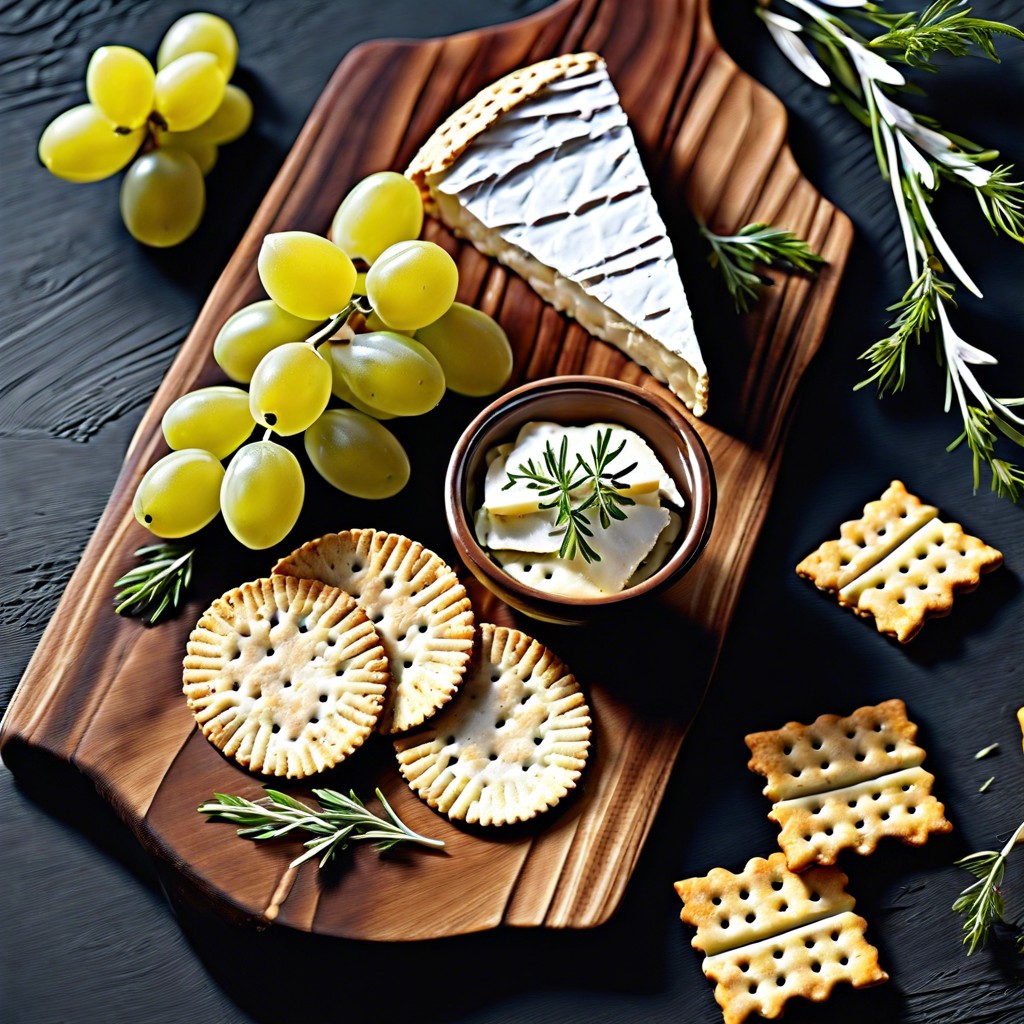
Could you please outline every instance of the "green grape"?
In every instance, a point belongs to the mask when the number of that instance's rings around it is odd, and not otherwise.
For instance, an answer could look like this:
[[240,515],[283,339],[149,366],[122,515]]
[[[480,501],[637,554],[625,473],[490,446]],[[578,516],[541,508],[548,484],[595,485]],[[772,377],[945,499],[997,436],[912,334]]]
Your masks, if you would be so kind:
[[383,499],[397,494],[409,480],[410,466],[406,453],[392,433],[371,417],[354,409],[333,409],[327,411],[306,430],[304,437],[306,451],[313,466],[329,483],[346,493],[360,498]]
[[157,67],[161,69],[183,55],[198,52],[210,53],[215,56],[226,80],[232,76],[237,61],[238,49],[237,38],[229,23],[216,15],[196,12],[182,17],[171,25],[160,44],[157,57]]
[[225,89],[223,98],[219,106],[210,118],[186,134],[195,142],[217,145],[223,145],[236,140],[248,131],[253,115],[253,104],[248,95],[240,88],[232,84],[228,84]]
[[220,507],[220,493],[225,471],[217,457],[204,449],[191,448],[172,452],[155,463],[142,478],[133,500],[133,512],[137,521],[157,536],[170,539],[183,537],[198,531],[215,517]]
[[143,141],[144,132],[140,129],[124,134],[117,133],[114,127],[94,105],[82,104],[62,113],[44,129],[38,145],[39,159],[48,170],[57,177],[74,182],[92,182],[114,175],[129,163]]
[[220,460],[226,458],[248,438],[255,426],[249,407],[249,395],[242,389],[229,386],[211,386],[184,394],[169,406],[162,419],[162,429],[168,445],[173,449],[198,448],[207,450]]
[[284,310],[271,300],[267,299],[247,305],[232,315],[221,328],[214,341],[213,350],[214,359],[230,379],[245,383],[250,381],[259,363],[270,350],[288,342],[303,341],[313,333],[319,322],[302,319]]
[[330,231],[332,241],[353,258],[360,258],[372,264],[387,248],[396,243],[418,238],[423,222],[423,203],[418,187],[402,174],[392,171],[382,171],[370,175],[362,180],[347,194],[336,212]]
[[404,330],[398,330],[385,323],[376,312],[371,310],[365,319],[365,329],[367,332],[386,331],[402,334],[408,337],[414,337],[416,332],[408,329]]
[[86,74],[86,88],[90,102],[116,127],[136,130],[145,124],[153,108],[155,84],[155,72],[148,59],[136,50],[123,46],[103,46],[96,50],[91,57]]
[[305,319],[323,321],[339,313],[350,301],[357,274],[351,260],[343,251],[326,238],[305,231],[288,231],[269,234],[264,238],[258,258],[258,270],[261,281],[271,299],[288,312]]
[[459,394],[477,397],[495,393],[508,382],[513,366],[513,353],[505,332],[498,323],[485,313],[459,302],[454,302],[450,309],[436,321],[417,331],[416,338],[437,358],[443,369],[447,387]]
[[343,381],[358,400],[371,407],[399,416],[411,416],[423,414],[436,406],[443,396],[445,389],[444,373],[437,359],[419,342],[394,332],[374,332],[355,335],[350,343],[331,345],[331,359]]
[[226,78],[213,54],[195,52],[186,54],[167,64],[156,74],[154,102],[155,109],[170,132],[183,132],[196,128],[211,118],[221,104],[225,92]]
[[454,260],[443,248],[429,241],[415,240],[396,243],[385,250],[369,269],[366,281],[368,298],[374,310],[389,326],[397,330],[416,330],[438,319],[453,304],[458,284],[458,272]]
[[338,398],[360,411],[379,420],[385,420],[394,418],[394,414],[385,412],[360,401],[352,392],[345,380],[340,360],[334,360],[333,353],[348,343],[336,343],[329,341],[324,341],[318,348],[319,353],[330,364],[332,372],[332,393]]
[[304,480],[300,464],[292,452],[273,441],[263,440],[244,445],[232,458],[224,475],[220,490],[220,503],[226,524],[235,538],[249,548],[261,550],[279,543],[295,525],[302,507],[304,496]]
[[219,153],[216,145],[195,139],[192,132],[177,133],[161,132],[159,138],[159,147],[166,150],[173,150],[187,153],[196,163],[204,177],[210,173],[216,164]]
[[249,407],[255,421],[283,436],[295,434],[304,430],[324,411],[331,396],[332,375],[330,366],[313,347],[300,342],[282,344],[266,354],[257,367],[250,384]]
[[201,171],[193,158],[182,151],[159,149],[144,155],[134,162],[124,176],[120,193],[120,207],[123,220],[132,236],[144,244],[155,247],[173,246],[187,239],[200,224],[205,205],[205,187]]

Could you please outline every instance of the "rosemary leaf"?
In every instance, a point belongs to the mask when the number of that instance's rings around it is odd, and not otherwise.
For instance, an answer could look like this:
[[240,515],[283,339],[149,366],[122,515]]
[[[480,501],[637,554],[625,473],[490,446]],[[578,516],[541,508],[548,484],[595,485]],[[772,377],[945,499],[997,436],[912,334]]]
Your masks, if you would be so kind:
[[793,233],[759,222],[747,224],[732,235],[720,235],[702,223],[699,230],[712,247],[708,262],[720,271],[738,312],[747,312],[760,297],[762,288],[773,283],[771,278],[757,272],[756,266],[775,267],[812,274],[826,261]]
[[1006,860],[1017,841],[1024,833],[1024,822],[1021,822],[1001,851],[983,851],[971,854],[955,863],[979,879],[963,890],[951,907],[954,911],[965,915],[963,944],[967,946],[968,957],[987,943],[993,925],[1005,919],[1004,899],[1000,888],[1004,877]]
[[590,461],[577,452],[575,465],[568,467],[568,436],[563,434],[556,454],[550,440],[545,445],[543,470],[537,468],[532,458],[515,471],[507,471],[507,480],[502,489],[506,490],[523,480],[528,489],[537,491],[540,498],[551,499],[539,502],[539,509],[557,509],[554,531],[561,534],[559,557],[571,561],[578,555],[587,563],[600,562],[601,556],[588,542],[594,535],[589,511],[596,509],[598,521],[602,529],[608,529],[613,520],[621,521],[627,518],[624,508],[635,505],[635,500],[619,492],[627,486],[626,478],[636,467],[636,462],[613,472],[612,465],[626,447],[625,438],[614,450],[610,451],[613,429],[599,431],[596,441],[590,447]]
[[374,792],[385,813],[383,818],[370,812],[352,790],[348,795],[329,789],[316,789],[312,792],[322,806],[318,809],[280,791],[267,789],[265,796],[255,801],[229,794],[215,793],[213,800],[199,806],[197,810],[213,819],[239,824],[238,836],[256,841],[285,838],[294,832],[305,832],[313,837],[303,843],[305,852],[290,863],[294,868],[308,860],[319,857],[320,868],[349,846],[349,841],[370,841],[380,853],[406,841],[430,847],[443,847],[445,842],[423,836],[410,829],[396,814],[379,789]]
[[147,625],[154,625],[167,613],[174,612],[181,606],[192,577],[194,549],[182,544],[162,543],[142,547],[136,550],[135,556],[144,559],[143,563],[128,571],[115,582],[115,612],[121,615],[138,617]]

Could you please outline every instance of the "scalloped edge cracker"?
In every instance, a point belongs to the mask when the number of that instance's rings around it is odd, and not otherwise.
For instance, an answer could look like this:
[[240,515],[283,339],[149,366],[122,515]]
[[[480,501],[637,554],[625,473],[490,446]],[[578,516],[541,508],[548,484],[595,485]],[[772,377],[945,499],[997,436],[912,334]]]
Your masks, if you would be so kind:
[[865,940],[866,920],[854,913],[855,899],[845,891],[847,876],[837,868],[813,868],[799,875],[788,869],[784,854],[774,853],[767,858],[751,858],[739,874],[714,867],[706,876],[677,881],[674,886],[683,903],[680,919],[697,930],[690,945],[706,954],[701,969],[715,984],[714,994],[727,1024],[739,1024],[753,1012],[768,1019],[780,1016],[788,999],[800,997],[816,1002],[825,1000],[838,982],[847,982],[857,989],[886,981],[889,975],[879,967],[877,950]]
[[321,580],[351,594],[376,627],[390,665],[391,680],[378,730],[391,735],[417,727],[452,699],[462,681],[473,645],[475,618],[468,594],[452,568],[433,551],[404,536],[370,529],[354,529],[326,535],[305,544],[277,562],[274,573]]
[[896,479],[877,501],[867,503],[862,518],[841,524],[839,540],[827,541],[796,565],[796,574],[811,580],[820,589],[837,594],[838,604],[875,621],[879,632],[893,636],[902,644],[916,636],[928,618],[947,616],[952,609],[954,594],[974,591],[982,575],[1002,565],[1002,554],[976,537],[966,534],[960,525],[938,519],[938,509],[924,504]]
[[862,707],[849,716],[822,715],[809,725],[790,722],[780,729],[750,734],[744,738],[752,754],[748,767],[768,780],[763,792],[774,801],[768,818],[781,826],[779,842],[791,870],[799,871],[811,864],[833,865],[840,851],[849,848],[862,855],[870,854],[885,836],[913,845],[925,844],[930,834],[951,831],[942,803],[930,794],[934,777],[921,767],[926,752],[915,743],[917,726],[908,720],[904,702],[895,698],[877,705]]
[[338,764],[361,745],[373,731],[380,716],[389,677],[385,653],[375,629],[350,595],[318,581],[276,575],[243,584],[214,601],[199,619],[188,640],[183,666],[183,690],[202,734],[225,755],[249,770],[267,775],[303,778]]
[[580,686],[563,662],[542,644],[518,630],[482,623],[471,666],[459,696],[414,734],[396,738],[395,747],[400,772],[415,793],[432,808],[454,820],[494,827],[524,821],[552,808],[573,789],[585,766],[590,746],[591,717]]

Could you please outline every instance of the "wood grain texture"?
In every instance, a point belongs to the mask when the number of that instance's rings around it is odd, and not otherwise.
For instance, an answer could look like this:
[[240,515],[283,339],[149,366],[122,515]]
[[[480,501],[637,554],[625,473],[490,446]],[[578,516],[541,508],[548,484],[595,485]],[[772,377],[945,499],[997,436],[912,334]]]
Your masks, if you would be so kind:
[[[703,696],[742,586],[773,488],[799,382],[824,333],[851,240],[850,223],[802,178],[785,143],[786,117],[779,102],[739,71],[713,38],[705,0],[658,0],[637,8],[626,0],[570,0],[511,26],[421,43],[377,43],[360,48],[339,65],[140,424],[106,511],[8,710],[0,740],[6,762],[17,771],[21,751],[42,750],[90,777],[151,853],[172,864],[212,902],[243,916],[327,935],[392,940],[450,935],[507,925],[585,928],[604,922],[617,907],[646,837],[683,738]],[[631,120],[672,236],[683,238],[695,217],[723,230],[757,218],[798,231],[830,262],[818,279],[783,278],[741,326],[703,332],[712,375],[711,414],[698,425],[713,460],[719,488],[717,528],[697,570],[675,592],[628,624],[644,639],[639,672],[636,649],[597,649],[588,631],[521,624],[561,654],[587,687],[595,719],[595,750],[580,792],[536,826],[497,835],[450,827],[407,791],[381,743],[321,781],[342,788],[379,785],[411,826],[447,841],[443,853],[387,856],[360,849],[347,870],[325,881],[309,870],[290,877],[285,869],[295,850],[239,843],[228,826],[197,823],[195,805],[215,790],[256,796],[259,782],[221,759],[196,732],[180,691],[180,661],[189,628],[211,597],[264,571],[276,554],[238,553],[214,530],[193,599],[180,618],[151,631],[111,614],[109,590],[145,534],[130,515],[131,496],[144,470],[165,451],[158,423],[168,404],[184,391],[220,380],[209,346],[228,314],[261,295],[254,266],[261,240],[267,232],[295,227],[323,233],[341,196],[361,175],[383,167],[402,167],[446,113],[505,72],[555,53],[585,49],[602,52]],[[617,376],[666,393],[640,369],[543,305],[525,284],[430,223],[426,233],[457,256],[461,297],[498,317],[514,344],[518,381],[573,371]],[[438,485],[435,509],[413,510],[399,499],[371,509],[313,488],[289,546],[332,528],[355,525],[402,530],[447,555]],[[432,416],[431,437],[411,451],[420,482],[441,477],[444,456],[465,420],[466,403],[448,402]],[[479,617],[503,620],[511,614],[474,590]],[[681,251],[684,273],[698,260]]]

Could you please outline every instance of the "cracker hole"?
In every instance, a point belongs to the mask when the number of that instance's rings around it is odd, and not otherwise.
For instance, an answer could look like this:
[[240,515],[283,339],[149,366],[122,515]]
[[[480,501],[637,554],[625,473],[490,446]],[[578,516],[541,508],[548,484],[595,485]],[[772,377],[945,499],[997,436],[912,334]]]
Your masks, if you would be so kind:
[[823,770],[827,770],[830,766],[830,762],[826,760],[821,762],[820,767]]
[[819,738],[815,738],[817,739],[812,740],[811,746],[813,750],[821,750],[823,746],[823,741]]
[[918,585],[918,589],[921,591],[927,590],[928,588],[928,584],[926,583],[922,583]]
[[722,898],[719,896],[714,896],[711,901],[713,905],[720,905],[722,902]]
[[846,738],[850,740],[855,739],[856,735],[856,730],[850,730],[846,731]]
[[816,891],[812,891],[809,898],[813,902],[819,902],[822,898],[820,893]]
[[915,806],[911,806],[907,808],[907,813],[912,815],[916,813],[917,808]]
[[292,684],[292,680],[290,679],[286,679],[283,683],[283,688],[290,688]]
[[745,921],[748,923],[753,923],[756,919],[756,914],[753,912],[749,912],[745,917]]
[[895,752],[897,748],[895,743],[888,743],[885,748],[886,752],[891,754]]
[[901,574],[905,574],[909,573],[910,567],[909,565],[904,565],[898,568]]
[[774,949],[772,954],[774,959],[782,959],[783,955],[783,949]]
[[740,971],[745,973],[749,970],[750,966],[749,962],[745,961],[740,961],[737,965]]
[[240,683],[237,679],[232,682],[231,689],[234,691],[238,691],[240,687]]
[[273,656],[275,652],[273,647],[269,647],[266,651],[266,656],[268,657]]
[[830,935],[831,940],[834,942],[839,940],[840,936],[840,930],[833,930]]
[[720,922],[720,926],[723,930],[729,928],[730,923],[728,918],[722,918]]
[[299,622],[298,631],[300,634],[304,634],[308,632],[308,619],[304,619]]
[[780,975],[776,977],[776,985],[779,987],[783,987],[786,983],[786,979],[784,975]]
[[883,811],[880,815],[881,821],[887,821],[890,817],[890,813],[887,811]]
[[877,536],[881,537],[886,535],[887,529],[884,525],[877,530]]
[[272,734],[276,734],[280,732],[280,724],[274,723],[271,730]]
[[452,745],[455,741],[455,735],[448,735],[444,741],[445,745]]
[[947,567],[944,563],[943,565],[937,566],[937,571],[941,574],[946,572]]
[[777,891],[781,891],[784,883],[780,880],[774,880],[771,884],[773,890]]
[[828,837],[832,836],[834,833],[833,827],[826,827],[823,831],[824,835]]
[[328,695],[325,693],[321,693],[319,696],[319,702],[324,703],[328,702]]
[[505,719],[498,719],[495,723],[495,728],[502,728],[505,724]]
[[855,761],[862,762],[866,760],[866,754],[862,752],[858,752],[854,757]]
[[907,783],[902,785],[901,788],[903,792],[908,792],[913,788],[911,784]]
[[883,582],[878,582],[880,583],[876,584],[875,589],[881,590],[885,588],[885,583]]
[[812,938],[807,938],[804,942],[805,948],[810,949],[814,947],[816,943],[816,940]]
[[351,568],[352,572],[355,573],[362,571],[362,564],[358,562],[353,562]]
[[810,842],[812,838],[812,834],[805,834],[802,839],[806,842]]
[[822,969],[820,962],[814,961],[811,965],[811,970],[816,973],[820,973]]
[[394,582],[394,576],[386,576],[383,580],[384,589],[390,589]]
[[856,822],[854,827],[858,830],[860,830],[865,826],[865,822],[862,818]]
[[535,736],[533,740],[534,744],[539,746],[542,742],[542,737],[540,736]]
[[852,799],[847,802],[847,806],[850,808],[855,808],[857,805],[857,799]]
[[757,982],[753,982],[748,986],[748,991],[750,994],[754,994],[757,992],[758,986]]
[[906,604],[906,598],[902,596],[898,598],[896,603],[901,606]]
[[881,792],[877,792],[872,794],[871,798],[873,801],[877,801],[881,799]]
[[783,747],[783,752],[784,756],[789,756],[793,753],[793,748],[790,744]]
[[874,728],[874,732],[878,733],[882,732],[884,728],[883,724],[879,722],[875,724]]
[[783,902],[778,905],[778,913],[784,913],[788,911],[789,907],[788,903]]
[[309,724],[311,725],[315,725],[319,723],[319,717],[315,716],[314,716],[310,718]]
[[793,771],[790,774],[792,778],[799,778],[802,774],[802,768],[798,768]]
[[750,894],[747,889],[741,889],[738,897],[742,900],[747,900]]
[[497,760],[498,756],[497,753],[492,752],[488,756],[488,760],[491,761]]
[[838,961],[840,965],[845,966],[849,963],[849,957],[843,956]]
[[403,666],[406,670],[413,666],[413,661],[408,659],[403,661]]

